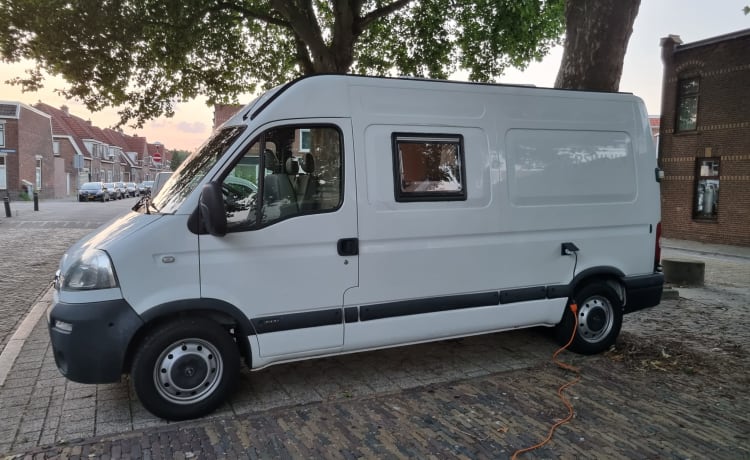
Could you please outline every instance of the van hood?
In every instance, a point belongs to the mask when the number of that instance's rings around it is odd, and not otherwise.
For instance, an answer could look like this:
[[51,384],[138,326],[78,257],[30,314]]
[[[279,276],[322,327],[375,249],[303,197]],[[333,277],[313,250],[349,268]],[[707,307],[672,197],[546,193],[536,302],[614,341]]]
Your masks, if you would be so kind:
[[86,250],[93,249],[101,249],[106,251],[112,246],[116,244],[121,244],[124,239],[130,238],[141,229],[164,216],[157,214],[143,214],[131,211],[126,214],[115,218],[82,238],[67,250],[60,263],[60,273],[66,273],[71,264],[77,261]]

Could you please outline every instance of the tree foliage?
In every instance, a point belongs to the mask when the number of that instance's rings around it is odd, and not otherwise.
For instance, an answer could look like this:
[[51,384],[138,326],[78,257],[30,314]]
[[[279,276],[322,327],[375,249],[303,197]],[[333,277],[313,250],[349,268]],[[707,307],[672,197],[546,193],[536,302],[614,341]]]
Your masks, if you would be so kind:
[[171,171],[175,171],[190,154],[190,152],[185,150],[172,150],[171,154],[170,167]]
[[46,73],[63,76],[69,84],[60,93],[82,101],[93,111],[117,105],[123,122],[134,121],[137,125],[162,114],[171,115],[174,103],[205,94],[210,102],[234,102],[239,94],[266,89],[299,76],[319,73],[400,74],[420,77],[445,78],[457,70],[466,70],[473,81],[490,81],[499,76],[508,65],[523,68],[529,61],[542,58],[562,34],[564,0],[110,0],[0,0],[0,56],[7,61],[29,59],[38,63],[26,77],[13,80],[28,90],[38,88]]

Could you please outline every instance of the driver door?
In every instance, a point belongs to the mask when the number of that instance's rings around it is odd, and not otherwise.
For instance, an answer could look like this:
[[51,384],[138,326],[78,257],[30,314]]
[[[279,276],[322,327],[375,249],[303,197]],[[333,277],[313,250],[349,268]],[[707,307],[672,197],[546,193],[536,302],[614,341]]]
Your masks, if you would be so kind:
[[229,232],[223,237],[199,235],[201,297],[221,299],[236,306],[250,319],[255,331],[256,346],[261,357],[290,357],[334,352],[343,346],[343,295],[345,290],[358,284],[358,258],[357,254],[339,255],[339,240],[356,239],[357,231],[354,170],[343,165],[353,165],[351,130],[348,121],[337,120],[312,123],[275,125],[256,136],[221,179]]

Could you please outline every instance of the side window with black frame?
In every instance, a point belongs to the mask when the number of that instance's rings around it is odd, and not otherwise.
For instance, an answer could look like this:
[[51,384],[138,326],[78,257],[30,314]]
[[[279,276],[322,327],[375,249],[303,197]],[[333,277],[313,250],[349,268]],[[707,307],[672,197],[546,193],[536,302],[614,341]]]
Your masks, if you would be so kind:
[[696,184],[693,214],[694,218],[699,219],[716,219],[718,214],[719,198],[720,172],[719,167],[721,161],[717,158],[698,158],[696,166]]
[[466,200],[464,151],[462,135],[407,133],[393,133],[392,142],[394,169],[394,182],[395,200],[399,202],[428,201],[447,201]]
[[334,211],[340,207],[343,199],[343,145],[340,130],[330,126],[283,126],[266,131],[253,141],[242,156],[222,182],[222,186],[229,231],[248,230],[267,226],[279,221],[306,214]]

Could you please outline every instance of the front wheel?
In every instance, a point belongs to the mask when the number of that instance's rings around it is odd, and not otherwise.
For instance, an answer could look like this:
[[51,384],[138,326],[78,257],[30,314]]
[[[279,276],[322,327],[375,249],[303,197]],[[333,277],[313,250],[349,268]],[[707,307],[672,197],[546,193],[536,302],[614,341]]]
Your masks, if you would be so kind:
[[237,346],[230,334],[218,324],[204,319],[186,318],[167,324],[154,330],[140,343],[131,368],[131,377],[136,394],[145,408],[157,416],[170,420],[184,420],[208,414],[222,404],[237,382],[239,375],[239,354]]
[[570,349],[575,352],[588,355],[599,353],[608,350],[610,346],[614,344],[621,328],[623,317],[623,305],[618,295],[612,287],[602,282],[597,282],[585,286],[575,294],[575,300],[578,307],[576,318],[567,305],[561,322],[556,326],[554,332],[556,340],[562,345],[568,343],[573,331],[574,321],[577,321],[578,325],[575,336],[571,344]]

